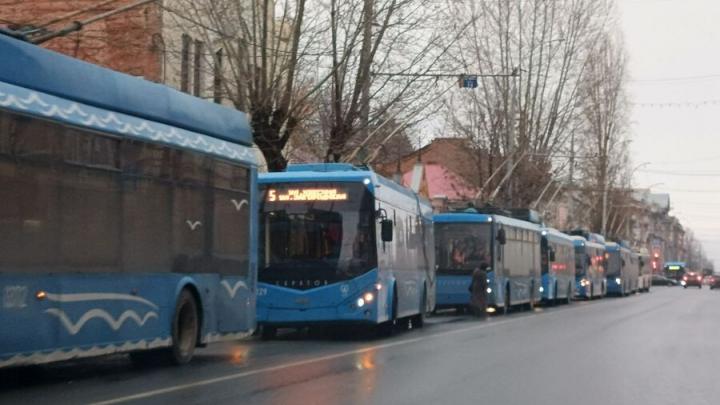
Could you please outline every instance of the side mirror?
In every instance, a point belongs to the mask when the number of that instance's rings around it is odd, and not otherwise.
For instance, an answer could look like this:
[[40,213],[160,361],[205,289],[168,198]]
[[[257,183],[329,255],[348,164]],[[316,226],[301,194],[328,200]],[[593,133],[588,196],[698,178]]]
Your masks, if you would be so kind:
[[393,221],[389,219],[385,219],[381,220],[381,238],[383,242],[391,242],[393,239]]
[[555,249],[549,249],[549,260],[553,262],[556,260],[556,254],[554,250]]
[[505,245],[506,243],[506,234],[504,229],[499,229],[496,238],[497,242],[501,245]]

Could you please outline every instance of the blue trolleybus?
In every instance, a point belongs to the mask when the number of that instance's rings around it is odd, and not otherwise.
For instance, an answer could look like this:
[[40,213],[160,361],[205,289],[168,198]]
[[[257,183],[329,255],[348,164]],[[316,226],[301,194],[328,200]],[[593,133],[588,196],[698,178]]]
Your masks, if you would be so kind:
[[436,275],[437,279],[436,298],[436,308],[455,308],[461,312],[468,308],[470,301],[470,288],[472,272],[479,267],[491,269],[492,238],[491,225],[487,216],[474,213],[465,213],[459,212],[438,214],[434,216],[434,234],[436,246]]
[[607,261],[606,272],[607,294],[612,294],[620,296],[625,296],[637,291],[637,287],[639,274],[638,259],[637,255],[624,245],[613,242],[606,242],[606,263]]
[[607,289],[607,283],[605,273],[605,244],[597,242],[595,239],[588,240],[581,236],[573,236],[575,251],[575,267],[576,295],[581,298],[592,299],[605,296]]
[[411,191],[367,169],[347,164],[301,164],[289,166],[285,172],[261,174],[259,180],[261,191],[259,279],[257,317],[264,338],[273,338],[278,328],[349,324],[374,325],[381,334],[389,334],[399,318],[410,318],[415,327],[422,326],[425,314],[435,308],[435,290],[432,209],[429,203]]
[[488,275],[488,304],[492,311],[501,307],[506,313],[513,305],[528,304],[531,308],[540,298],[543,290],[541,280],[540,227],[532,223],[499,215],[465,212],[439,214],[434,217],[438,281],[437,300],[439,306],[451,306],[466,305],[470,302],[468,290],[472,271],[479,266],[485,267]]
[[686,263],[684,262],[672,261],[674,262],[666,262],[663,268],[663,272],[665,276],[671,279],[679,281],[683,279],[682,278],[686,271]]
[[542,296],[543,301],[550,303],[557,303],[561,301],[570,304],[574,296],[575,276],[575,256],[573,240],[571,236],[551,228],[546,228],[541,231],[541,263],[542,285],[543,289]]
[[248,123],[245,114],[201,100],[160,85],[85,63],[11,38],[0,36],[0,296],[0,367],[41,363],[120,352],[132,352],[134,360],[164,357],[178,364],[189,361],[196,346],[223,339],[233,339],[253,332],[255,324],[256,247],[253,242],[257,226],[255,195],[256,166]]

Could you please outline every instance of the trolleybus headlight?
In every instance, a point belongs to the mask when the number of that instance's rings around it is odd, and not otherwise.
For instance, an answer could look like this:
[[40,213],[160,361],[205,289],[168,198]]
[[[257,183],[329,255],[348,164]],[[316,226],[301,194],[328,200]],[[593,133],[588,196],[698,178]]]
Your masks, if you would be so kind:
[[616,278],[615,280],[616,284],[621,284],[622,282],[623,281],[619,278]]
[[487,307],[486,310],[487,313],[492,313],[496,312],[496,309],[493,307]]
[[544,292],[544,289],[541,285],[538,290],[540,291],[538,292],[542,292],[540,293]]
[[358,298],[356,302],[357,307],[360,308],[364,306],[365,304],[365,300],[362,298]]
[[683,280],[679,283],[684,286],[685,284],[686,286],[686,281],[684,280]]
[[488,287],[486,290],[488,294],[492,293],[492,288]]
[[372,293],[370,292],[368,292],[364,294],[362,298],[363,298],[365,303],[369,303],[373,301],[374,297]]
[[374,286],[377,291],[380,291],[382,288],[382,284],[380,283],[376,283],[375,286]]

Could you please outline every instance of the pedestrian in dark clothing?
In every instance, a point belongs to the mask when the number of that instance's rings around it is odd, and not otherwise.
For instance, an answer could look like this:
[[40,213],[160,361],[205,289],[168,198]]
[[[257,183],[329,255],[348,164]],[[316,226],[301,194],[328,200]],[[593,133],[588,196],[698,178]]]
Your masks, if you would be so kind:
[[487,306],[487,290],[488,286],[487,279],[487,274],[485,270],[485,265],[482,265],[473,271],[472,275],[470,288],[469,288],[471,297],[470,302],[470,307],[474,316],[482,318],[486,318],[487,314],[486,310]]

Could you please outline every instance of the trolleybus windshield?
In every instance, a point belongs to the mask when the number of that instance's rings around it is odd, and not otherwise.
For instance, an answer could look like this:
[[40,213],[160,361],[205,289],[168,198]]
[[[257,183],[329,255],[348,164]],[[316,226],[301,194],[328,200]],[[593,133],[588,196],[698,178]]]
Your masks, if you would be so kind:
[[435,236],[437,249],[436,258],[439,273],[448,274],[470,274],[476,267],[487,267],[492,264],[490,243],[491,233],[491,226],[487,223],[443,223],[435,225]]
[[608,254],[607,261],[607,276],[613,276],[620,275],[622,266],[622,261],[621,257],[620,252],[612,252]]
[[375,243],[374,202],[372,195],[362,183],[291,183],[267,185],[263,188],[260,237],[260,260],[259,281],[300,289],[313,288],[356,277],[376,267],[377,259]]

